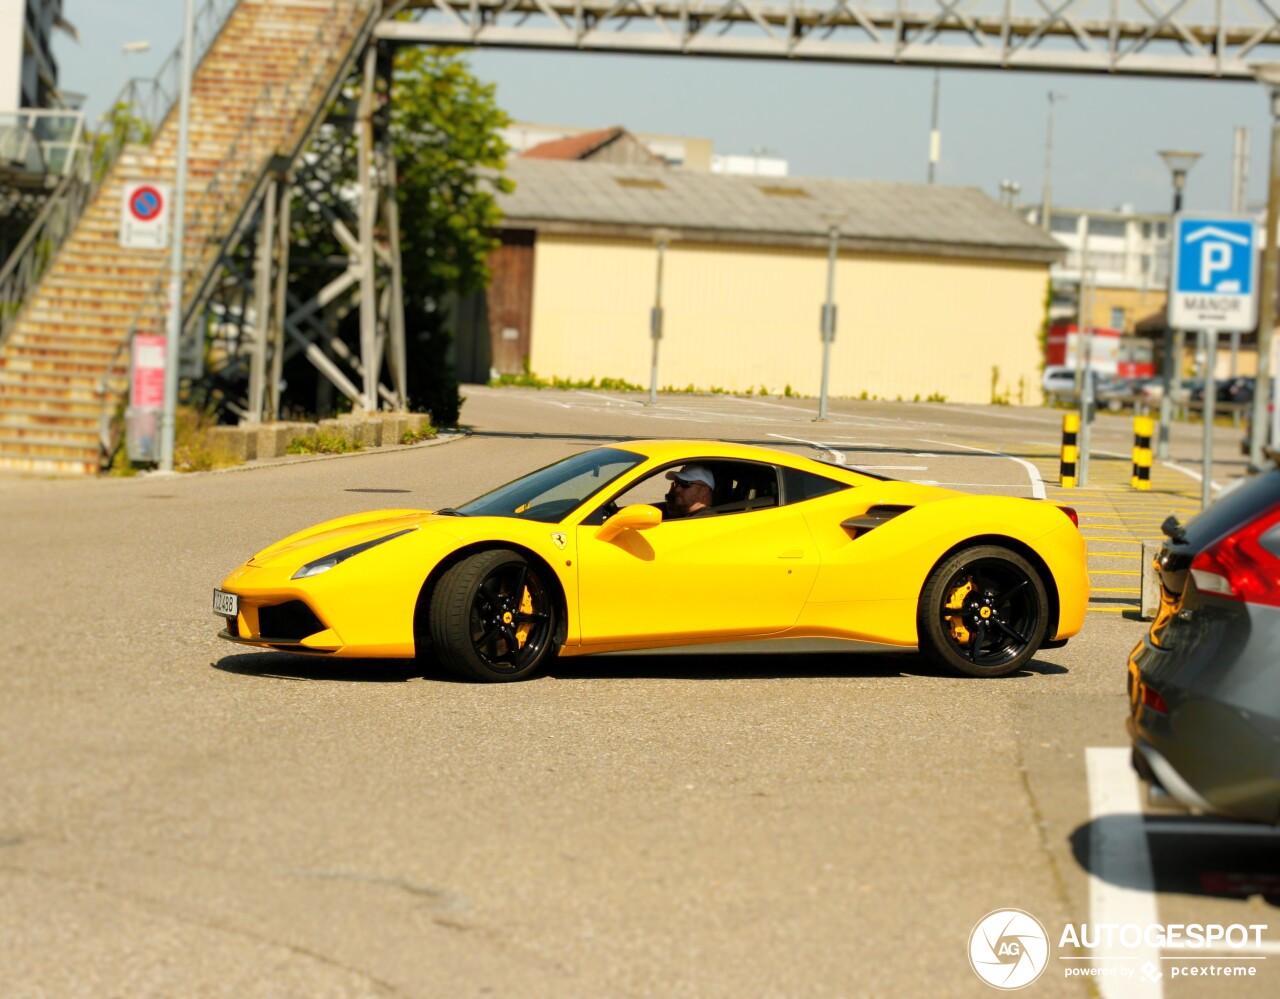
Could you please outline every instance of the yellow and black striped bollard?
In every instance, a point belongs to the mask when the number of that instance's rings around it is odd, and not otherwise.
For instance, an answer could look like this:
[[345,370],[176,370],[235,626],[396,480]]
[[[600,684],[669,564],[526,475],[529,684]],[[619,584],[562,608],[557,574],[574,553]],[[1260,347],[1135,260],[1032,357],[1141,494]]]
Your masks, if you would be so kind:
[[1063,415],[1062,442],[1059,481],[1059,486],[1063,488],[1075,488],[1077,484],[1079,449],[1078,444],[1078,437],[1080,426],[1080,413],[1070,412]]
[[1150,471],[1153,458],[1151,445],[1154,431],[1154,419],[1148,416],[1135,416],[1134,421],[1134,444],[1132,454],[1132,469],[1131,484],[1132,488],[1143,491],[1150,491]]

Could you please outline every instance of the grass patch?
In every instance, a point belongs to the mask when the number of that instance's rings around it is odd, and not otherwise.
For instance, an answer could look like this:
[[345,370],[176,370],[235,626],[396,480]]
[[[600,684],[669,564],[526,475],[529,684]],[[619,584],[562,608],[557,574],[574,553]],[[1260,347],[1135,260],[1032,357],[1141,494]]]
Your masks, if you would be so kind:
[[200,472],[240,465],[243,461],[224,445],[217,443],[213,440],[213,432],[217,426],[214,415],[188,407],[178,407],[175,423],[174,470],[180,472]]
[[416,430],[412,429],[407,429],[401,436],[399,442],[403,445],[410,445],[419,443],[423,441],[436,438],[438,434],[435,428],[429,424]]
[[291,455],[312,454],[337,454],[355,452],[363,450],[363,444],[340,435],[332,434],[316,433],[291,439],[286,447],[286,453]]

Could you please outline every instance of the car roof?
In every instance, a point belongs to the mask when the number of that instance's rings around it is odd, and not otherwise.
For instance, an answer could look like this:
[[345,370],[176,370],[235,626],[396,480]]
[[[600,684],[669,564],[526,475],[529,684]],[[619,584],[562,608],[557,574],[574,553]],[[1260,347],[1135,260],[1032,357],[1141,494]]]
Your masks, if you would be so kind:
[[885,478],[817,460],[806,456],[759,445],[711,440],[684,440],[678,439],[656,440],[645,439],[619,442],[613,446],[644,455],[649,458],[661,462],[695,461],[699,459],[739,460],[775,463],[849,482],[854,482]]

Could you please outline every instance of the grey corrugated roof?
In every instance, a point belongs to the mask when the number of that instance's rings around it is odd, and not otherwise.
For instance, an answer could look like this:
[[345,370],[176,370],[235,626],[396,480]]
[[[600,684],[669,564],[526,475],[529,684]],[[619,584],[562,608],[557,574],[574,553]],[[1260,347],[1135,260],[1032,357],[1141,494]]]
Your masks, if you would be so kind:
[[832,214],[840,214],[841,241],[844,246],[890,252],[985,256],[1050,262],[1062,256],[1062,245],[992,200],[979,189],[853,180],[722,175],[663,168],[646,168],[584,162],[513,160],[504,172],[517,184],[515,192],[498,197],[509,227],[550,231],[650,236],[657,227],[674,230],[674,238],[781,245],[813,245],[827,240]]

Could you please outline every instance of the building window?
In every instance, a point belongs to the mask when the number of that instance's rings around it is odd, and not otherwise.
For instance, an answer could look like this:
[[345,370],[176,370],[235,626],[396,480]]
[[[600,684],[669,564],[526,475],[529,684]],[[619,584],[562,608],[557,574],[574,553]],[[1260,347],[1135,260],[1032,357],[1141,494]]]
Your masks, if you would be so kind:
[[1117,237],[1122,238],[1125,234],[1125,222],[1121,220],[1109,219],[1089,218],[1089,234],[1100,237]]
[[1150,240],[1152,233],[1152,227],[1150,222],[1143,222],[1141,225],[1141,235],[1143,240]]
[[1073,216],[1061,215],[1056,214],[1051,216],[1050,223],[1050,231],[1054,233],[1060,233],[1073,234],[1077,232],[1078,227],[1077,218]]
[[1125,309],[1118,307],[1113,307],[1111,310],[1110,329],[1121,330],[1125,329]]
[[1156,224],[1156,233],[1157,239],[1164,240],[1167,236],[1167,226],[1165,222],[1160,222]]

